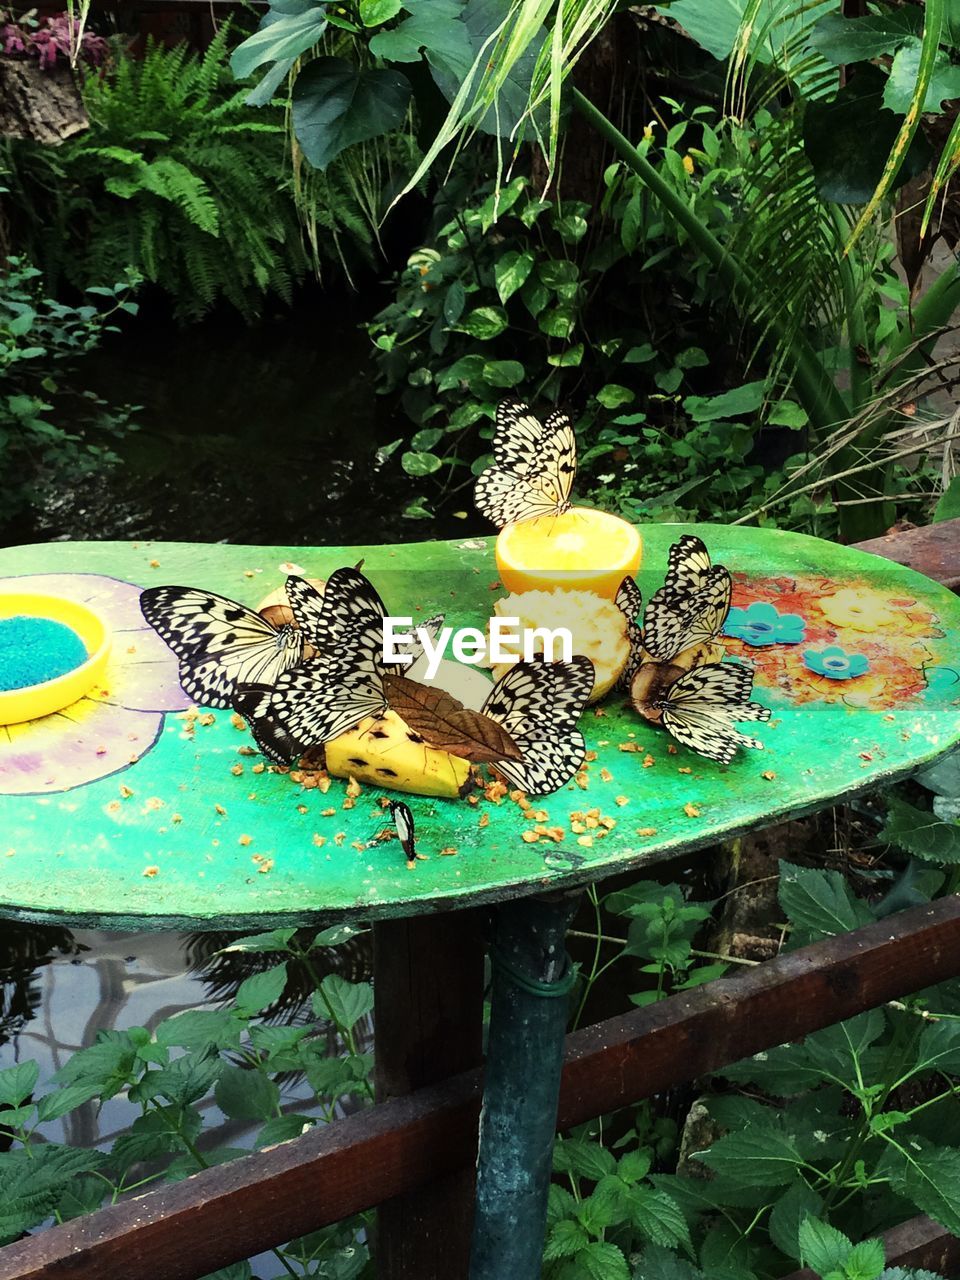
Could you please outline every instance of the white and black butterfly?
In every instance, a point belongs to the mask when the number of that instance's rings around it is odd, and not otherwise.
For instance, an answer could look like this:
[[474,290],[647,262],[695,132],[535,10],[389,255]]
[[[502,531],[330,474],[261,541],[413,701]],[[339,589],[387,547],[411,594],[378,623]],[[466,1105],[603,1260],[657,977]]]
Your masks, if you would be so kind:
[[657,662],[670,662],[679,654],[697,645],[710,645],[719,636],[729,611],[732,592],[732,582],[729,572],[724,566],[711,564],[709,555],[703,541],[692,535],[685,535],[670,548],[667,574],[663,586],[650,598],[644,611],[642,629],[642,647]]
[[246,606],[206,590],[169,586],[150,588],[141,592],[140,603],[144,617],[179,658],[179,678],[184,691],[198,703],[217,708],[232,708],[239,687],[249,684],[272,685],[285,672],[296,666],[302,659],[305,639],[313,636],[321,623],[324,596],[302,579],[292,580],[301,584],[294,611],[299,626],[275,626]]
[[577,468],[576,439],[570,419],[561,411],[555,410],[541,423],[525,402],[505,399],[497,408],[493,444],[494,464],[479,475],[475,489],[475,501],[478,509],[499,527],[549,515],[560,515],[570,509],[570,495]]
[[637,620],[642,610],[642,595],[636,581],[627,575],[620,584],[615,597],[615,603],[626,618],[627,626],[627,638],[629,645],[629,655],[623,671],[617,682],[617,689],[628,690],[634,674],[639,666],[643,655],[643,638],[642,629]]
[[754,669],[737,661],[702,665],[684,673],[642,710],[648,719],[660,719],[667,730],[676,740],[702,755],[723,763],[729,763],[740,746],[762,749],[763,743],[735,728],[737,722],[769,720],[771,713],[769,708],[750,700]]
[[519,749],[523,760],[498,760],[496,767],[512,784],[531,795],[542,795],[558,790],[578,771],[585,754],[585,743],[577,722],[592,691],[594,680],[593,664],[588,658],[577,655],[570,661],[546,662],[541,660],[515,663],[496,683],[483,705],[482,712],[502,726]]
[[408,867],[412,867],[417,859],[414,818],[411,809],[405,802],[397,800],[389,800],[389,811],[398,837],[407,859]]

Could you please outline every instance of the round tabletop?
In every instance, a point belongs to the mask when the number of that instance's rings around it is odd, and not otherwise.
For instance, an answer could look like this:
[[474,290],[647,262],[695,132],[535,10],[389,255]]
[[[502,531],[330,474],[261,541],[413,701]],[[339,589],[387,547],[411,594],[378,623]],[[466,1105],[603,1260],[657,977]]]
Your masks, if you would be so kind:
[[[448,625],[482,625],[500,593],[490,539],[346,548],[281,548],[175,543],[57,543],[0,550],[0,585],[72,595],[105,615],[114,632],[114,649],[103,686],[60,714],[0,730],[0,914],[19,919],[114,928],[259,929],[331,919],[413,915],[579,885],[655,863],[738,832],[806,811],[910,773],[960,743],[960,599],[917,573],[885,560],[802,535],[741,527],[645,525],[644,562],[638,579],[646,599],[663,579],[668,546],[684,532],[696,532],[733,574],[741,637],[723,639],[729,653],[756,663],[755,697],[773,709],[771,722],[756,727],[766,750],[742,752],[726,767],[684,749],[613,696],[584,713],[587,765],[576,780],[525,810],[511,796],[450,799],[407,797],[415,815],[420,859],[410,870],[396,840],[370,844],[384,823],[380,792],[366,786],[355,800],[337,778],[324,794],[264,765],[239,719],[225,711],[196,712],[178,686],[175,659],[139,614],[139,588],[160,583],[203,587],[254,605],[292,571],[316,578],[359,560],[392,614],[446,612]],[[867,660],[867,672],[848,679],[827,678],[803,654],[829,646]]]

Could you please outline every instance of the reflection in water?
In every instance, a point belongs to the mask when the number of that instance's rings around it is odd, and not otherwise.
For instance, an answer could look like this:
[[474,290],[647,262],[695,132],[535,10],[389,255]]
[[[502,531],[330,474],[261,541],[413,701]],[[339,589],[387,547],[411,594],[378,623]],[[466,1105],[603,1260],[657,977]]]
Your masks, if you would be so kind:
[[[5,923],[0,931],[0,972],[3,1018],[0,1024],[0,1069],[31,1059],[39,1062],[41,1089],[76,1050],[93,1044],[100,1030],[143,1026],[153,1031],[159,1022],[185,1009],[214,1009],[232,1001],[242,980],[279,962],[281,955],[232,952],[222,956],[215,953],[236,938],[238,934],[152,934],[58,929]],[[95,1099],[38,1130],[46,1139],[84,1147],[109,1147],[132,1123],[141,1111],[121,1094],[100,1104]],[[369,978],[371,954],[368,935],[360,935],[341,947],[317,950],[311,958],[320,977],[335,972],[354,982]],[[199,1104],[205,1123],[198,1145],[202,1151],[221,1146],[250,1146],[259,1124],[225,1118],[210,1097]],[[268,1012],[270,1022],[305,1023],[313,1020],[309,999],[313,985],[301,966],[290,960],[287,986],[278,1004]],[[282,1110],[315,1113],[312,1090],[300,1075],[279,1078]],[[372,1044],[372,1024],[367,1018],[356,1028],[361,1049]],[[329,1027],[319,1026],[328,1053],[337,1052],[336,1037]],[[346,1115],[355,1104],[347,1098],[337,1110]]]

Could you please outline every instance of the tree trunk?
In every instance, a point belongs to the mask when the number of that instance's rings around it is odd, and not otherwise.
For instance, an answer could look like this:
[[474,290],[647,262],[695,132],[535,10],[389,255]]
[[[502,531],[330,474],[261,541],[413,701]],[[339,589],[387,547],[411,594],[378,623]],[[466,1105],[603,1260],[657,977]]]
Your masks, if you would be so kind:
[[0,57],[0,135],[31,140],[48,145],[56,145],[90,126],[72,70],[66,63],[44,70],[33,60]]

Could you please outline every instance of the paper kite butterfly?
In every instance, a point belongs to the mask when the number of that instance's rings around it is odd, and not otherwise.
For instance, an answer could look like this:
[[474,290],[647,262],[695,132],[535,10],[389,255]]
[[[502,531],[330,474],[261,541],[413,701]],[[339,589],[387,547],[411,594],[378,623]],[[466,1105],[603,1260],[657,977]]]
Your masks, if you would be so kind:
[[576,439],[569,416],[555,409],[542,423],[532,412],[527,404],[518,400],[504,400],[497,406],[493,444],[494,463],[479,475],[475,489],[475,501],[479,510],[499,527],[550,515],[561,515],[570,509],[570,495],[577,468]]
[[[771,710],[751,700],[753,668],[741,662],[715,662],[712,648],[721,632],[730,607],[732,581],[726,567],[712,565],[703,541],[692,535],[685,535],[670,549],[664,585],[650,598],[643,615],[639,656],[634,666],[630,689],[634,706],[645,718],[662,725],[676,740],[700,754],[728,764],[740,746],[762,749],[762,742],[736,729],[736,722],[769,720]],[[686,665],[674,665],[681,654],[687,655]]]

